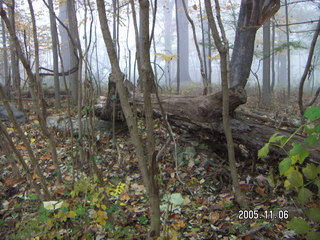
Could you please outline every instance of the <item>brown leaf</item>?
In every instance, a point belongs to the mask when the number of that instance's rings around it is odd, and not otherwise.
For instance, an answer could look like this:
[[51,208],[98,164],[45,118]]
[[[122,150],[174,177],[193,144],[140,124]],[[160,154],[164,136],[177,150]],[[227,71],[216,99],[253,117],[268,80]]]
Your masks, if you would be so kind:
[[40,160],[50,160],[51,158],[51,154],[47,153],[43,155],[40,157]]
[[256,192],[262,196],[265,196],[266,195],[265,190],[265,189],[260,187],[256,187],[255,190]]
[[72,177],[70,176],[65,176],[64,180],[67,181],[72,181]]
[[52,171],[56,170],[55,166],[53,165],[49,166],[48,169]]
[[13,178],[5,180],[4,184],[5,182],[5,185],[10,186],[12,186],[22,181],[18,179],[14,179]]
[[212,223],[213,224],[220,219],[220,214],[217,212],[211,212],[209,215],[209,219]]
[[21,150],[25,150],[27,148],[25,146],[20,144],[21,145],[17,145],[16,148],[16,149]]
[[185,223],[183,220],[179,220],[175,222],[174,221],[173,226],[176,228],[184,228],[186,224]]
[[34,180],[39,181],[40,179],[40,178],[35,172],[32,177],[33,177]]
[[130,199],[131,197],[132,199],[132,196],[128,194],[125,194],[121,195],[119,199],[122,201],[125,201]]
[[64,188],[60,188],[56,190],[55,193],[59,195],[64,195],[65,189]]

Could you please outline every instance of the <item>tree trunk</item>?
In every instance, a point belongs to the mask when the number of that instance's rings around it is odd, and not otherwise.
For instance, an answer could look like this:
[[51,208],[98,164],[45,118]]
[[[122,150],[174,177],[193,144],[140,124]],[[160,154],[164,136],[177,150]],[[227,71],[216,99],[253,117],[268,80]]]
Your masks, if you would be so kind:
[[305,111],[305,107],[303,103],[303,93],[304,83],[308,74],[310,69],[313,56],[315,47],[317,42],[317,39],[320,33],[320,18],[319,18],[316,30],[314,33],[313,37],[309,51],[309,53],[305,69],[300,81],[299,88],[298,102],[299,106],[300,113],[302,118],[303,115]]
[[[185,14],[183,7],[182,0],[178,0],[176,1],[176,5],[177,29],[177,33],[179,36],[177,44],[178,44],[178,57],[177,61],[179,62],[179,70],[177,73],[177,77],[180,81],[180,83],[184,83],[192,81],[189,72],[189,30],[188,21]],[[187,7],[188,5],[188,1],[186,0],[185,3]]]
[[220,55],[221,80],[222,92],[222,109],[223,127],[227,143],[227,148],[229,164],[232,181],[233,189],[235,194],[236,200],[241,207],[247,207],[247,202],[245,196],[242,192],[240,187],[238,174],[237,172],[235,156],[234,143],[230,124],[229,111],[229,96],[228,83],[230,79],[229,60],[229,55],[228,53],[229,49],[228,42],[226,38],[224,27],[221,20],[220,11],[219,1],[215,0],[215,4],[218,24],[220,31],[221,35],[220,35],[212,12],[211,1],[207,0],[205,3],[208,19],[213,36],[214,41]]
[[286,31],[287,49],[287,96],[288,100],[290,99],[291,91],[291,70],[290,66],[291,64],[290,51],[290,47],[289,42],[290,44],[289,26],[288,23],[289,25],[288,6],[287,0],[285,0],[285,9],[286,27]]
[[150,60],[150,50],[151,40],[149,34],[149,0],[139,0],[140,6],[140,35],[141,39],[140,43],[141,68],[139,71],[140,78],[144,86],[144,101],[145,117],[147,137],[147,143],[146,147],[147,153],[147,160],[149,168],[149,176],[148,183],[150,203],[151,215],[151,228],[149,234],[150,239],[155,239],[160,236],[160,225],[161,227],[160,218],[160,204],[159,187],[157,179],[159,178],[157,163],[155,160],[155,144],[154,131],[153,112],[151,98],[151,93],[153,90],[154,82],[154,76],[151,65]]
[[[174,4],[174,0],[170,0],[166,1],[166,7],[163,8],[164,12],[164,34],[165,50],[165,54],[168,55],[173,55],[172,50],[172,13]],[[172,81],[171,76],[172,78],[171,67],[171,61],[166,61],[165,64],[165,75],[166,83],[170,90],[171,90],[171,85]]]
[[[183,119],[187,122],[195,122],[209,123],[220,122],[222,119],[222,93],[218,91],[218,93],[207,96],[200,96],[196,97],[173,95],[160,95],[160,100],[162,105],[165,112],[175,119]],[[234,111],[239,105],[246,103],[246,94],[242,87],[237,86],[237,87],[229,89],[229,112],[232,116]],[[135,101],[135,105],[143,111],[143,95],[136,95],[134,99],[130,99],[130,103],[131,102]],[[153,102],[152,100],[153,109],[159,111],[160,107],[155,95],[152,96]]]
[[[155,239],[159,236],[160,230],[160,221],[159,198],[157,182],[157,164],[153,155],[154,150],[152,137],[153,131],[152,116],[149,116],[148,110],[150,112],[151,103],[149,98],[150,94],[149,83],[145,88],[145,103],[147,103],[146,109],[147,113],[146,119],[146,123],[148,138],[148,147],[153,147],[150,149],[145,149],[139,134],[138,128],[135,116],[130,106],[123,81],[124,76],[120,69],[119,64],[109,28],[105,9],[104,0],[97,0],[97,5],[101,28],[104,40],[112,68],[111,81],[115,82],[117,90],[120,100],[123,112],[125,116],[131,138],[131,141],[135,148],[135,151],[137,155],[139,168],[142,176],[143,182],[148,192],[151,209],[151,227],[149,235],[150,238]],[[147,25],[141,31],[142,46],[148,47],[142,51],[143,61],[150,59],[149,53],[150,43]],[[149,8],[148,1],[140,0],[141,12],[141,20],[148,22],[149,17],[148,10]],[[145,65],[142,73],[145,83],[152,80],[153,75],[148,73],[148,68],[151,67],[150,63]],[[140,44],[138,41],[136,44]]]
[[231,67],[231,87],[238,85],[243,87],[246,85],[250,72],[253,57],[254,49],[254,43],[257,30],[261,27],[261,25],[271,17],[279,10],[280,6],[280,0],[272,0],[252,1],[242,0],[241,3],[236,33],[230,67]]
[[274,90],[275,82],[276,78],[275,73],[275,51],[274,53],[275,49],[275,19],[273,16],[272,25],[272,50],[271,48],[272,53],[271,54],[272,58],[271,67],[272,76],[271,91],[273,94]]
[[202,57],[203,59],[205,72],[206,78],[208,82],[208,94],[212,93],[211,74],[212,74],[211,61],[210,56],[211,58],[211,40],[210,27],[207,19],[204,19],[203,14],[203,12],[201,0],[199,0],[199,7],[201,24],[202,42]]
[[271,98],[270,81],[270,21],[268,21],[264,23],[263,28],[263,79],[262,98],[262,104],[267,107],[270,106],[271,102]]
[[76,68],[77,70],[72,73],[68,75],[68,79],[70,87],[72,102],[75,106],[78,101],[78,82],[79,70],[78,72],[79,57],[77,51],[77,47],[75,46],[76,42],[76,38],[78,35],[78,27],[76,21],[76,15],[74,3],[74,0],[70,0],[65,2],[64,4],[60,5],[59,12],[59,19],[68,27],[68,33],[66,30],[60,23],[59,28],[61,40],[61,44],[64,68],[66,71],[70,71],[72,69]]
[[9,100],[11,99],[11,79],[9,75],[8,57],[7,46],[6,41],[7,41],[6,37],[6,33],[5,24],[3,20],[1,20],[2,32],[3,53],[4,69],[5,88],[6,95]]
[[[14,41],[11,36],[10,39],[10,45],[11,65],[11,74],[13,81],[15,91],[18,93],[18,108],[19,110],[23,110],[23,108],[21,96],[21,85],[20,76],[19,65],[19,61],[15,47]],[[15,0],[11,0],[11,4],[9,7],[9,17],[14,33],[16,32],[15,27]]]
[[53,64],[54,76],[54,80],[55,100],[55,106],[58,110],[61,106],[61,102],[60,104],[61,99],[60,92],[59,71],[58,52],[58,34],[57,30],[56,21],[54,14],[53,2],[52,0],[48,0],[48,3],[51,10],[50,11],[50,26],[52,41]]
[[193,35],[194,42],[197,52],[198,57],[200,64],[200,71],[202,79],[203,85],[203,95],[207,95],[209,91],[208,89],[209,87],[207,77],[205,73],[205,66],[203,60],[201,56],[200,48],[198,42],[194,23],[189,15],[188,10],[186,5],[185,0],[182,0],[182,4],[184,9],[185,14],[191,26]]

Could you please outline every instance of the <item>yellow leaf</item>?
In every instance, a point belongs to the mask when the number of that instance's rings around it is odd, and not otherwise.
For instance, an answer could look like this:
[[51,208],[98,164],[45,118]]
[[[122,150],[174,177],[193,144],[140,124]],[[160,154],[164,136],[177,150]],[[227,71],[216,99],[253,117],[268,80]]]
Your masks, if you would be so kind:
[[172,56],[166,55],[161,53],[157,53],[154,55],[157,55],[161,57],[161,58],[167,62],[169,62],[177,58],[178,57],[174,55]]
[[220,59],[220,55],[218,53],[217,55],[213,57],[209,56],[208,57],[209,59],[213,61],[213,60],[217,60]]
[[34,120],[33,124],[34,123],[35,124],[39,124],[39,121],[38,120]]
[[291,188],[291,185],[289,181],[287,180],[285,180],[284,185],[287,190]]
[[15,130],[12,128],[7,128],[8,133],[9,132],[13,132]]
[[288,176],[288,174],[296,170],[295,169],[295,168],[291,166],[285,173],[284,171],[284,176]]
[[32,138],[30,139],[31,143],[33,143],[37,140],[33,138]]
[[75,211],[69,211],[68,214],[68,218],[73,218],[77,216],[75,215],[77,215]]
[[106,205],[102,204],[101,207],[104,211],[105,210],[107,209]]

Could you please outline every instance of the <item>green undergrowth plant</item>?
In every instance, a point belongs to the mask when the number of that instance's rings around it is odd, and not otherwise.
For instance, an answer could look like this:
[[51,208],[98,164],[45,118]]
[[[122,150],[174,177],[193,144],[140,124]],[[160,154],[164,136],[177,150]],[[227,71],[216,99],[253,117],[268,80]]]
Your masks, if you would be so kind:
[[120,200],[120,196],[126,187],[124,183],[102,185],[98,181],[97,176],[85,178],[75,183],[73,189],[65,194],[66,198],[56,201],[49,201],[43,202],[35,216],[20,222],[16,226],[16,232],[10,235],[8,239],[86,239],[93,239],[97,232],[105,239],[131,239],[134,233],[134,229],[125,225],[126,214],[121,210],[121,206],[126,205]]
[[[308,161],[312,152],[319,150],[320,138],[320,105],[306,110],[304,116],[307,120],[307,122],[299,127],[292,135],[287,136],[276,133],[271,136],[268,143],[265,144],[264,147],[259,150],[258,157],[261,158],[267,156],[269,152],[270,146],[277,146],[285,152],[286,157],[279,162],[279,174],[284,179],[283,183],[286,190],[295,194],[298,205],[303,209],[304,214],[302,218],[294,217],[289,221],[287,226],[297,234],[301,234],[308,240],[315,240],[320,239],[320,207],[319,203],[320,193],[320,165]],[[293,137],[302,130],[304,130],[306,134],[304,142],[299,142],[293,141]],[[286,145],[291,144],[291,148]]]

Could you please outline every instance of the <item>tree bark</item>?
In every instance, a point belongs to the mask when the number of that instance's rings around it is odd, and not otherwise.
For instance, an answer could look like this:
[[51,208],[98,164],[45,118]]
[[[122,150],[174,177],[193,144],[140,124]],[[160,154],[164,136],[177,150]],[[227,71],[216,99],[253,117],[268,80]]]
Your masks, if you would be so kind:
[[[160,95],[161,106],[162,105],[165,112],[169,114],[172,118],[183,119],[187,122],[211,123],[218,122],[222,121],[222,92],[218,92],[218,93],[207,96],[200,96],[196,97],[173,95]],[[246,103],[247,98],[245,92],[242,87],[237,86],[237,87],[229,89],[229,114],[233,115],[234,110],[240,105]],[[140,95],[136,95],[134,100],[130,98],[131,103],[135,100],[135,105],[141,110],[143,110],[143,97]],[[152,100],[153,109],[159,111],[160,107],[155,95],[152,95]]]
[[207,95],[209,91],[209,86],[206,73],[205,72],[205,65],[201,56],[200,50],[196,34],[195,26],[193,21],[189,15],[188,10],[186,5],[185,0],[182,0],[182,2],[185,14],[191,26],[193,35],[194,42],[197,52],[198,57],[200,64],[200,71],[202,79],[203,85],[204,85],[203,90],[203,95]]
[[50,26],[52,41],[51,40],[52,44],[53,62],[54,78],[55,100],[55,106],[58,110],[61,106],[61,102],[60,89],[59,75],[58,48],[58,34],[57,30],[56,21],[54,14],[53,2],[52,0],[48,0],[48,4],[51,10],[50,11]]
[[231,67],[231,87],[238,85],[243,87],[246,85],[250,72],[252,62],[253,58],[254,48],[254,43],[257,30],[261,27],[261,25],[271,17],[279,10],[280,6],[280,0],[272,0],[252,1],[242,0],[241,3],[236,33],[230,67]]
[[[112,69],[112,72],[110,77],[112,81],[116,83],[117,92],[118,92],[123,112],[125,116],[133,145],[134,145],[138,160],[138,165],[142,176],[143,182],[147,190],[150,202],[151,210],[151,228],[149,234],[149,238],[156,239],[160,231],[160,210],[157,212],[159,208],[159,196],[154,194],[158,193],[157,186],[157,175],[152,175],[156,172],[157,166],[154,156],[150,159],[150,155],[154,152],[154,149],[144,149],[141,138],[140,138],[136,119],[130,106],[123,81],[125,75],[121,72],[115,49],[113,43],[107,20],[104,0],[97,0],[98,14],[99,14],[100,24],[104,40],[106,46]],[[144,29],[142,32],[143,46],[150,46],[150,41],[148,37],[148,29]],[[153,130],[152,116],[147,116],[147,120],[146,127],[147,125],[148,138]],[[144,19],[149,16],[146,9],[140,13],[142,14],[141,18]],[[148,1],[144,1],[140,2],[142,8],[146,8],[148,5]],[[145,101],[148,101],[148,86],[145,91],[146,97]],[[146,68],[145,77],[151,77]],[[150,139],[148,145],[153,144]],[[150,102],[146,105],[152,106]],[[148,58],[146,55],[144,61]],[[149,110],[147,106],[146,110]]]
[[287,49],[287,96],[288,100],[290,99],[291,91],[291,69],[290,67],[291,63],[290,48],[290,44],[289,25],[288,6],[287,0],[285,0],[285,9],[286,27],[286,31]]
[[262,98],[262,104],[267,107],[270,106],[271,102],[271,98],[270,81],[270,21],[268,21],[264,23],[263,28],[263,79]]
[[303,90],[305,81],[310,69],[315,47],[317,42],[317,39],[320,33],[320,18],[319,18],[316,30],[314,33],[313,37],[309,51],[309,53],[305,69],[300,81],[299,87],[298,100],[299,108],[301,116],[301,119],[305,111],[305,107],[303,103]]
[[[192,81],[189,72],[189,32],[188,21],[184,12],[183,7],[182,0],[177,0],[176,2],[176,6],[177,28],[177,33],[179,36],[177,44],[178,44],[178,57],[177,61],[179,62],[179,70],[177,73],[178,77],[177,77],[180,81],[180,83],[184,83]],[[188,5],[188,1],[185,1],[186,5],[187,7]]]
[[221,36],[218,31],[218,29],[212,12],[211,1],[207,0],[205,2],[205,6],[210,26],[215,44],[219,52],[220,56],[221,79],[222,93],[222,107],[223,127],[227,143],[227,148],[229,164],[232,181],[233,189],[235,194],[236,200],[241,207],[247,207],[247,202],[244,195],[241,190],[236,166],[234,143],[230,124],[229,111],[229,99],[228,84],[230,79],[229,60],[229,49],[228,42],[226,38],[224,27],[221,20],[220,11],[219,1],[215,0],[215,4],[218,24],[220,30]]
[[[14,46],[15,46],[14,39],[13,41],[12,36],[10,36],[10,45],[11,65],[11,74],[14,86],[15,91],[17,91],[18,95],[18,108],[19,110],[23,110],[23,106],[21,96],[21,83],[20,79],[19,62],[18,55],[17,51]],[[15,24],[15,0],[11,0],[11,5],[9,5],[9,17],[11,24],[14,33],[16,33]]]
[[4,69],[5,88],[6,96],[9,98],[7,99],[11,99],[11,80],[9,74],[8,56],[7,45],[6,33],[5,24],[3,20],[1,20],[2,34],[3,53]]

